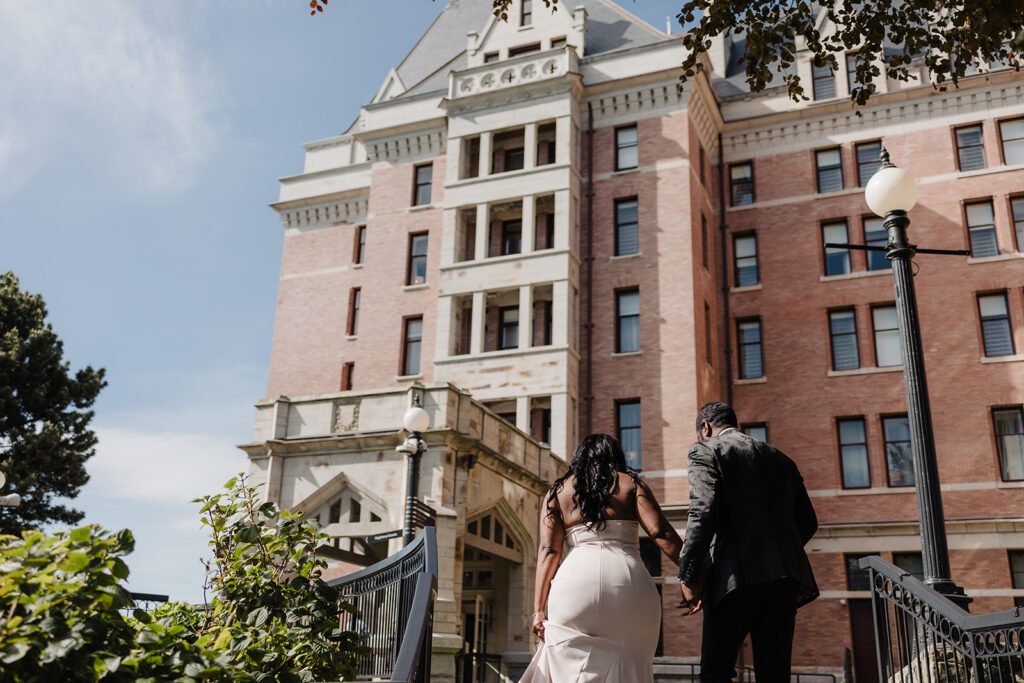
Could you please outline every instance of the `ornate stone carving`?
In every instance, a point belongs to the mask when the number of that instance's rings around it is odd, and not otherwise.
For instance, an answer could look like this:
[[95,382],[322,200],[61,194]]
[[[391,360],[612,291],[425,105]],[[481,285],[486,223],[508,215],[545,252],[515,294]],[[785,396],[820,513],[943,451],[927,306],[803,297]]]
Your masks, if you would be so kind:
[[567,48],[554,53],[550,51],[515,58],[501,62],[487,64],[458,72],[452,72],[449,92],[451,100],[490,91],[513,87],[522,83],[534,82],[557,77],[573,71],[575,52]]
[[360,404],[359,402],[340,402],[335,404],[334,417],[333,433],[348,433],[358,431]]

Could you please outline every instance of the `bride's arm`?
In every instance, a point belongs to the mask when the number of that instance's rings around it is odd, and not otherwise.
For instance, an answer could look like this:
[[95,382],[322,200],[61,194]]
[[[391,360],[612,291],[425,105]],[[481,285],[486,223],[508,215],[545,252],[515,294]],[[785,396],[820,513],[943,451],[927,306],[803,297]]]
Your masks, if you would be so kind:
[[679,535],[665,516],[656,498],[646,482],[638,479],[637,494],[637,511],[640,523],[649,536],[674,563],[678,564],[683,542]]
[[533,622],[532,631],[543,640],[543,622],[546,618],[546,609],[551,580],[557,571],[561,558],[564,539],[564,531],[556,500],[546,497],[541,513],[539,537],[539,545],[536,574]]

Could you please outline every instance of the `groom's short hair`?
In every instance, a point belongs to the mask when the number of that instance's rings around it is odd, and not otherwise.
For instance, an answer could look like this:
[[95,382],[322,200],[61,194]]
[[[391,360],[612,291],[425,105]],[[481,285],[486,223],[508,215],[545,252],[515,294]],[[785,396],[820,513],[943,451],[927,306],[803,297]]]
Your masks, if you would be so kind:
[[720,402],[709,402],[700,409],[696,422],[696,428],[698,432],[705,421],[713,427],[738,427],[738,421],[734,410],[727,404]]

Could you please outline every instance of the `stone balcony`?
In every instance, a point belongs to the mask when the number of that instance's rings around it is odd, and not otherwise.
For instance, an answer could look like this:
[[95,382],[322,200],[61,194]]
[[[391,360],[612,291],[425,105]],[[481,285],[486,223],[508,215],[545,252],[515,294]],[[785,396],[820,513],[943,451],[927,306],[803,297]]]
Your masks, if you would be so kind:
[[459,71],[452,71],[449,75],[449,89],[448,100],[453,101],[487,93],[495,92],[527,84],[554,80],[571,73],[578,73],[578,58],[574,48],[568,46],[560,48],[528,54]]

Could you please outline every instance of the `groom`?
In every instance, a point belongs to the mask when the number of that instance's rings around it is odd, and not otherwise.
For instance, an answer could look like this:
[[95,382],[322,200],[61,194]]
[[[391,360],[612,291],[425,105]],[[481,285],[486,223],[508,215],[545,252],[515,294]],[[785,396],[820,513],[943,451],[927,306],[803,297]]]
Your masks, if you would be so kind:
[[688,460],[690,499],[688,525],[678,568],[682,595],[680,606],[687,609],[686,616],[704,610],[700,680],[713,683],[730,681],[737,655],[747,634],[751,635],[756,679],[760,683],[789,683],[796,609],[816,598],[819,594],[804,548],[817,529],[817,519],[797,466],[783,453],[740,432],[732,407],[713,401],[702,408],[697,419],[698,442],[690,450]]

